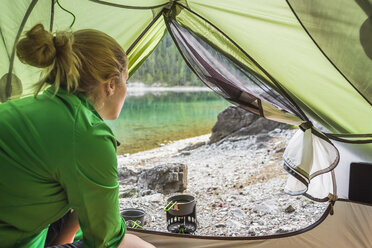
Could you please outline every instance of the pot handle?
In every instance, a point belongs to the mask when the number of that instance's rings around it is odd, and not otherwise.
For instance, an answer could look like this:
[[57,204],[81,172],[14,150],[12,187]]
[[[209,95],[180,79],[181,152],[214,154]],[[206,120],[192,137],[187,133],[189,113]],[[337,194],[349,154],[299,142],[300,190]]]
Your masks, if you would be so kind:
[[145,229],[144,227],[140,225],[138,221],[129,220],[128,219],[127,224],[130,225],[130,228],[139,228],[143,230]]
[[170,201],[164,208],[163,210],[166,212],[172,209],[177,203],[177,201]]

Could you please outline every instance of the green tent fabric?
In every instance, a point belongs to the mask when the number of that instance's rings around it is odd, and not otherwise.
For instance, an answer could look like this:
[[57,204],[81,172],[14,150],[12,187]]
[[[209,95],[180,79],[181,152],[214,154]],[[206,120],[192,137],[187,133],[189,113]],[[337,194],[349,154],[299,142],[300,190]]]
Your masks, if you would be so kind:
[[[357,37],[349,38],[350,30],[356,30],[356,36],[365,19],[359,16],[366,15],[356,3],[343,10],[335,11],[332,5],[324,3],[312,4],[312,8],[295,0],[294,8],[286,1],[210,1],[97,1],[82,1],[60,0],[59,3],[77,16],[72,29],[93,28],[104,31],[118,40],[125,50],[129,51],[131,74],[151,52],[160,40],[165,31],[165,26],[161,12],[169,13],[172,5],[177,7],[177,21],[191,30],[199,29],[207,41],[225,51],[241,62],[249,66],[249,60],[257,62],[251,66],[254,71],[267,78],[267,74],[278,83],[308,115],[323,125],[329,130],[336,133],[371,133],[371,110],[368,98],[370,98],[369,81],[370,74],[367,69],[371,62]],[[3,1],[0,26],[2,46],[0,46],[0,80],[7,81],[9,71],[22,82],[23,95],[32,94],[32,85],[39,77],[39,71],[19,62],[14,53],[14,45],[23,31],[27,30],[36,23],[42,23],[53,30],[68,29],[74,17],[52,1],[22,0],[20,1]],[[209,32],[210,28],[200,23],[195,14],[199,15],[212,24],[242,49],[229,48],[218,42]],[[328,48],[337,38],[355,49],[347,54],[337,54],[338,46],[342,46],[341,42]],[[312,13],[314,8],[331,10],[321,16],[322,21],[315,22],[307,13]],[[305,27],[319,27],[321,23],[322,29],[310,37]],[[354,50],[358,50],[358,65],[351,66],[346,63],[351,63]],[[333,29],[338,30],[333,37],[325,36]],[[332,56],[339,56],[334,64],[329,61]],[[19,91],[15,85],[13,95],[19,95]],[[271,80],[266,80],[272,87],[276,87]],[[353,75],[351,79],[345,79],[346,75]],[[356,21],[351,21],[351,16],[355,16]],[[2,95],[7,87],[2,86]],[[340,11],[344,11],[346,15],[339,15]],[[268,74],[259,72],[263,69]],[[334,67],[337,62],[340,67]],[[340,108],[340,98],[343,104]],[[345,16],[343,21],[340,16]],[[335,26],[335,20],[339,20]],[[246,53],[251,59],[247,59]]]
[[[372,79],[371,73],[366,73],[369,69],[371,65],[372,53],[372,33],[370,16],[372,13],[372,6],[371,1],[363,1],[358,0],[354,1],[343,1],[339,2],[329,1],[318,1],[310,3],[309,1],[289,1],[299,20],[304,28],[317,44],[329,61],[334,64],[353,87],[371,104],[372,98],[369,83]],[[342,22],[332,18],[341,14],[348,16]],[[322,29],[317,29],[316,26],[322,26]],[[322,9],[327,9],[327,11],[322,11]]]
[[[0,19],[2,43],[1,48],[0,75],[2,77],[11,71],[14,74],[21,80],[23,87],[23,91],[22,95],[29,95],[33,93],[32,85],[39,79],[39,70],[22,64],[14,54],[14,46],[22,33],[38,23],[42,23],[46,27],[50,27],[52,22],[51,31],[68,29],[73,20],[73,16],[59,7],[56,3],[52,5],[53,1],[27,1],[5,1],[1,3],[1,15]],[[162,8],[140,9],[130,9],[104,4],[99,1],[65,1],[61,0],[60,3],[77,17],[71,31],[88,28],[94,28],[105,32],[116,39],[122,45],[125,50],[128,50],[138,37],[151,23],[161,9]],[[162,27],[160,23],[153,23],[157,26],[148,30],[147,39],[132,49],[133,55],[130,54],[131,64],[135,66],[142,60],[148,55],[160,40]],[[164,1],[152,1],[151,6],[164,4]],[[4,93],[5,88],[0,91]],[[125,1],[129,4],[130,1]]]
[[[314,115],[317,120],[329,129],[336,132],[365,133],[371,133],[370,119],[372,108],[340,74],[321,52],[304,30],[285,1],[248,1],[241,5],[239,0],[227,2],[203,1],[188,1],[189,6],[225,32],[229,37],[235,41],[278,81],[287,90],[296,98],[303,109]],[[344,102],[343,107],[338,106],[340,98]],[[352,122],[357,119],[361,120],[358,125]]]
[[[372,141],[372,120],[372,33],[371,29],[372,1],[357,0],[353,1],[257,0],[244,1],[238,0],[148,0],[144,1],[130,0],[5,0],[0,3],[0,101],[2,102],[33,94],[32,85],[40,78],[40,71],[21,63],[15,55],[15,45],[24,31],[28,30],[37,23],[41,23],[52,31],[58,30],[92,28],[100,30],[114,37],[128,53],[129,63],[129,75],[133,74],[154,49],[168,30],[189,66],[203,82],[218,94],[240,107],[269,119],[299,125],[304,131],[293,144],[303,144],[304,150],[309,146],[313,149],[330,155],[323,167],[312,173],[309,163],[305,165],[301,159],[306,157],[316,161],[312,155],[288,150],[286,160],[293,165],[287,170],[307,186],[312,182],[329,181],[328,189],[333,187],[333,194],[348,199],[346,178],[351,160],[345,154],[351,153],[355,155],[354,160],[371,162],[372,144],[364,144]],[[324,134],[310,124],[315,121],[331,133]],[[357,144],[347,145],[337,142],[332,143],[329,139],[339,141],[350,141]],[[327,142],[322,144],[310,135],[316,135]],[[341,178],[340,187],[335,188],[335,178]],[[334,171],[339,160],[338,170]]]

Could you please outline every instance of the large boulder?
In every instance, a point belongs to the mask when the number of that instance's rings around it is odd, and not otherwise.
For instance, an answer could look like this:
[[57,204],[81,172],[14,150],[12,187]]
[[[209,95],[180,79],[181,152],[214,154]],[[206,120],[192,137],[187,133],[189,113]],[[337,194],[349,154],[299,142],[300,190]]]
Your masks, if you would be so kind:
[[162,193],[166,194],[178,192],[183,192],[187,187],[187,165],[179,163],[169,163],[165,164],[161,164],[150,168],[144,168],[139,171],[134,168],[120,168],[118,172],[119,176],[119,179],[122,184],[131,184],[141,189],[141,191],[152,190]]
[[167,194],[177,192],[183,192],[187,187],[187,167],[185,164],[175,163],[170,163],[168,164],[159,165],[150,169],[144,171],[140,174],[138,182],[140,186],[149,189],[155,190],[161,193]]
[[218,119],[216,123],[212,129],[212,134],[209,141],[210,144],[214,143],[226,138],[241,136],[254,135],[262,133],[266,133],[277,128],[286,129],[288,125],[273,121],[260,117],[238,107],[234,106],[229,106],[222,112],[218,115]]

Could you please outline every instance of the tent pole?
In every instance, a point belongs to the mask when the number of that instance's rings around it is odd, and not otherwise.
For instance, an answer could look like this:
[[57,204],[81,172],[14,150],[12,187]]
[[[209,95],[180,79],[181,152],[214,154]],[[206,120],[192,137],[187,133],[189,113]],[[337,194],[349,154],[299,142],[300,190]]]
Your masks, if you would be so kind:
[[30,15],[38,0],[33,0],[30,4],[26,12],[18,30],[13,46],[12,53],[10,59],[9,71],[8,72],[7,81],[5,91],[5,95],[6,99],[10,97],[12,88],[11,87],[11,81],[12,77],[11,77],[13,69],[15,56],[16,45],[20,37],[28,18]]
[[51,32],[53,31],[54,17],[54,10],[55,0],[51,0],[51,9],[50,24],[49,31]]

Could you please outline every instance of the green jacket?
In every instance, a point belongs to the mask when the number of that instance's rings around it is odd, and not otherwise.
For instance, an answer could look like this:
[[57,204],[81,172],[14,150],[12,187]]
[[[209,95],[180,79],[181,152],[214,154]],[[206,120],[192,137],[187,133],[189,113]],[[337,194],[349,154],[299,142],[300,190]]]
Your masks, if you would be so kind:
[[48,225],[60,218],[71,208],[77,211],[84,238],[84,247],[117,247],[124,236],[126,229],[125,221],[120,217],[118,198],[119,185],[117,178],[116,143],[113,133],[100,117],[89,100],[82,94],[68,94],[63,88],[53,97],[54,87],[52,86],[36,98],[29,97],[0,104],[0,247],[43,247],[45,241]]

